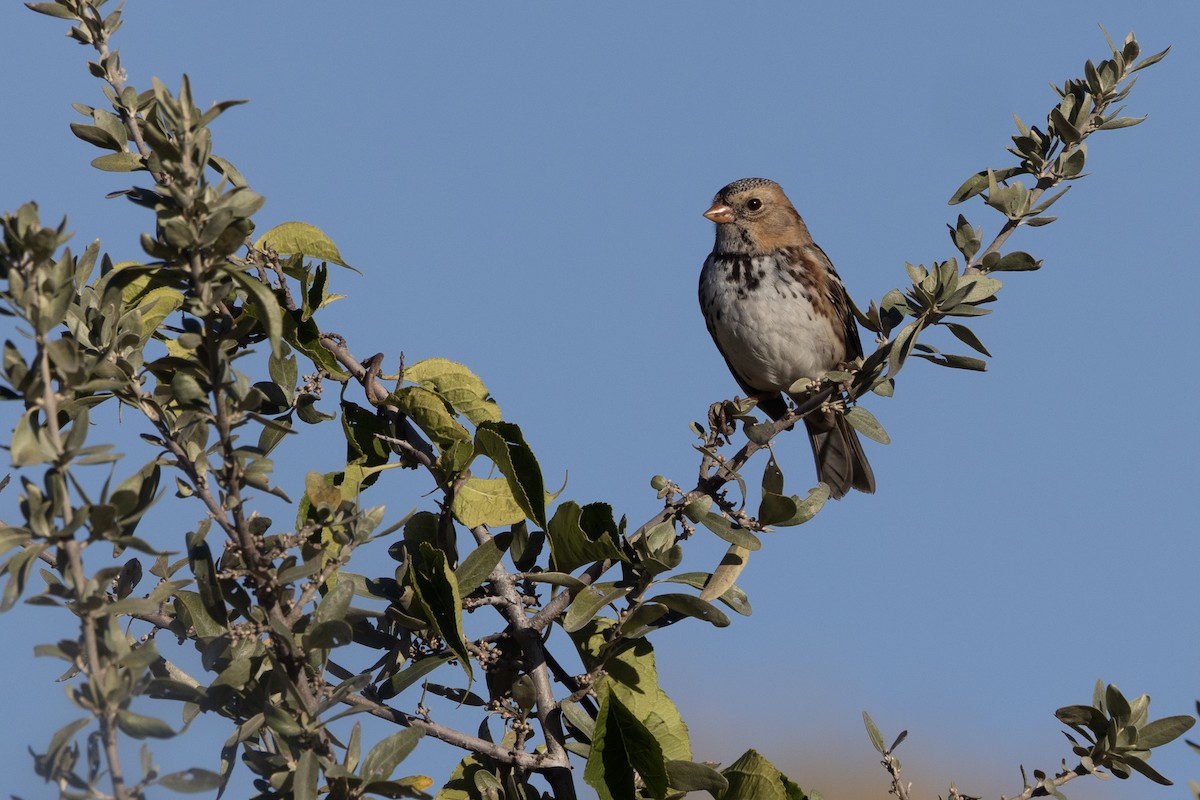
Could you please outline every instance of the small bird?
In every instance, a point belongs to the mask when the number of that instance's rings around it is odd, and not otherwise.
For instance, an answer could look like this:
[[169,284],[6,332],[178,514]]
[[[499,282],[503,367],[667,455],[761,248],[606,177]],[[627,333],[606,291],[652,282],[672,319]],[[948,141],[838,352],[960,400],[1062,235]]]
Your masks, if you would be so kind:
[[[745,178],[729,184],[719,191],[704,216],[716,223],[716,242],[702,269],[699,284],[699,301],[706,325],[735,379],[746,393],[757,397],[759,408],[777,421],[788,408],[780,394],[801,379],[820,379],[826,371],[862,355],[861,342],[844,285],[826,254],[813,241],[805,223],[777,182],[761,178]],[[875,492],[874,476],[857,435],[841,412],[819,409],[805,418],[819,480],[829,485],[832,497],[841,498],[852,488],[868,493]]]

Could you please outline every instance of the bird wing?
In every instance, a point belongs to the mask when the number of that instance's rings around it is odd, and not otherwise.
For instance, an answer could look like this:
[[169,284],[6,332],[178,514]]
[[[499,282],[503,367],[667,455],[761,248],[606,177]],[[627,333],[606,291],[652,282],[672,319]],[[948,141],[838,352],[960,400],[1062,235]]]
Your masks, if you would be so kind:
[[846,361],[864,355],[856,320],[851,308],[848,294],[841,279],[827,254],[815,243],[810,245],[824,260],[829,279],[826,283],[827,296],[834,310],[836,317],[843,326],[842,330],[846,353]]

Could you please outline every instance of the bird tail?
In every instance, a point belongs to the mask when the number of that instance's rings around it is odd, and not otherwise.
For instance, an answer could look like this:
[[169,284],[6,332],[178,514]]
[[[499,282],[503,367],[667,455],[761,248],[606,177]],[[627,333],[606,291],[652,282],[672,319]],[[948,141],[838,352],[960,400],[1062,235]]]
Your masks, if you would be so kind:
[[843,414],[830,411],[824,412],[818,411],[804,418],[814,455],[818,479],[828,485],[833,498],[840,499],[852,488],[867,493],[875,492],[874,476],[857,434]]

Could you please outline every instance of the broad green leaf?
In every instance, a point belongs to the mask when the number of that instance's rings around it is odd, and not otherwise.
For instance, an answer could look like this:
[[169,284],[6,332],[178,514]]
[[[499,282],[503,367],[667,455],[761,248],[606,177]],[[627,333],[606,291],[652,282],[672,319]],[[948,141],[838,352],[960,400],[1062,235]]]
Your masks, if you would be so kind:
[[670,788],[680,791],[687,792],[705,791],[715,797],[728,789],[728,781],[721,773],[709,765],[683,760],[673,760],[666,763]]
[[1150,66],[1162,60],[1171,51],[1172,47],[1168,46],[1167,48],[1160,52],[1147,57],[1132,67],[1129,72],[1135,72]]
[[1115,684],[1109,684],[1105,691],[1105,704],[1108,714],[1119,727],[1123,727],[1129,720],[1131,716],[1131,709],[1130,704]]
[[412,579],[413,587],[419,599],[429,611],[431,621],[450,650],[455,654],[468,678],[472,679],[472,669],[462,625],[462,604],[457,582],[447,564],[445,554],[428,543],[422,542],[419,547],[419,558],[411,559],[408,574]]
[[424,734],[421,728],[407,728],[385,738],[373,747],[363,759],[360,772],[364,782],[364,789],[368,788],[371,783],[390,779],[396,768],[414,749]]
[[[1043,263],[1041,260],[1034,259],[1030,254],[1022,251],[1015,251],[1004,255],[991,267],[991,271],[1034,271],[1040,269]],[[993,292],[990,296],[995,296]]]
[[195,628],[196,634],[202,640],[222,635],[227,632],[226,627],[210,616],[199,594],[195,592],[182,590],[175,593],[176,614],[182,617],[186,623]]
[[445,401],[436,394],[422,387],[408,386],[395,391],[385,400],[385,404],[393,405],[402,413],[409,417],[434,443],[443,452],[460,442],[470,442],[471,436],[464,426],[456,420],[448,409]]
[[774,457],[774,453],[771,452],[764,470],[761,486],[763,492],[768,492],[776,494],[782,494],[784,490],[784,476]]
[[[305,632],[304,641],[306,646],[311,649],[326,650],[350,644],[353,640],[353,629],[344,619],[321,621]],[[346,582],[339,581],[338,586]]]
[[886,445],[890,443],[890,438],[882,426],[871,412],[861,406],[856,405],[846,410],[845,415],[847,421],[859,432],[871,439]]
[[79,16],[66,7],[54,2],[30,2],[25,5],[35,12],[62,19],[76,21],[80,20]]
[[[1160,785],[1169,786],[1174,783],[1155,770],[1144,760],[1130,753],[1126,753],[1121,756],[1124,763],[1150,780]],[[1116,771],[1114,768],[1114,775]]]
[[829,496],[829,489],[822,484],[811,489],[807,497],[803,499],[796,495],[784,496],[764,493],[760,503],[758,518],[760,524],[781,527],[799,525],[808,521],[820,511]]
[[175,736],[175,731],[164,721],[151,717],[135,713],[127,709],[120,709],[117,713],[117,724],[122,732],[135,739],[156,738],[165,739]]
[[751,531],[736,526],[722,515],[715,512],[710,512],[698,520],[702,525],[722,539],[751,551],[758,551],[761,547],[761,541]]
[[82,123],[70,123],[70,130],[80,139],[100,148],[121,152],[123,148],[122,143],[107,130],[98,126],[87,125]]
[[[644,723],[659,744],[666,760],[692,760],[688,730],[672,700],[660,687],[653,648],[648,640],[641,639],[606,662],[607,673],[601,684],[608,687],[633,714]],[[610,620],[596,619],[589,625],[571,634],[586,668],[592,670],[607,642],[604,631],[616,624]]]
[[971,176],[957,189],[948,202],[952,205],[960,203],[975,196],[988,189],[989,183],[989,173],[994,174],[997,180],[1004,180],[1027,171],[1022,166],[993,171],[985,170]]
[[138,153],[118,152],[98,157],[92,161],[91,165],[99,170],[113,172],[128,172],[144,169],[144,158]]
[[987,367],[986,361],[975,357],[950,354],[934,354],[914,353],[913,355],[943,367],[985,372]]
[[301,254],[310,258],[334,263],[354,270],[343,260],[337,247],[325,233],[315,226],[304,222],[292,221],[283,223],[267,231],[255,242],[254,247],[260,249],[268,247],[281,254]]
[[412,662],[404,669],[391,676],[378,687],[379,696],[383,699],[389,699],[398,695],[414,684],[426,675],[454,658],[453,654],[443,654],[439,655],[428,656]]
[[272,289],[253,275],[238,269],[229,268],[224,270],[246,290],[254,316],[264,324],[273,353],[278,354],[282,353],[281,347],[283,328],[283,314],[278,297]]
[[10,456],[14,466],[19,467],[42,463],[53,460],[53,456],[49,442],[45,440],[36,421],[39,413],[35,407],[22,415],[14,428],[10,449]]
[[440,358],[430,358],[405,367],[404,378],[438,394],[476,425],[486,421],[500,421],[501,415],[500,410],[481,380],[463,364]]
[[591,751],[584,772],[584,780],[594,788],[603,800],[622,800],[635,797],[635,774],[644,782],[652,797],[664,797],[668,787],[668,778],[662,749],[639,717],[623,704],[619,698],[610,691],[601,693],[600,707],[595,724]]
[[658,603],[666,606],[672,610],[710,623],[717,627],[727,627],[730,623],[730,619],[722,611],[706,601],[692,595],[683,593],[669,593],[650,597],[650,602]]
[[188,557],[190,567],[195,578],[198,594],[207,616],[224,629],[228,624],[227,606],[218,582],[216,570],[209,546],[201,534],[189,533],[187,537]]
[[317,800],[320,777],[320,764],[314,749],[308,748],[301,753],[291,777],[292,781],[292,800]]
[[481,544],[466,557],[455,571],[455,577],[458,584],[460,595],[466,595],[473,591],[483,583],[499,563],[504,553],[504,549],[494,536]]
[[747,595],[735,582],[747,564],[748,551],[736,545],[731,545],[713,573],[685,573],[672,576],[666,581],[687,583],[701,590],[699,597],[705,601],[719,600],[741,615],[747,616],[751,614],[751,608]]
[[588,624],[602,608],[620,599],[629,593],[631,587],[615,587],[611,584],[603,584],[589,586],[579,591],[574,598],[562,622],[563,628],[569,633],[580,630]]
[[863,711],[863,721],[873,746],[881,755],[886,753],[886,748],[882,734],[867,712]]
[[[315,611],[314,618],[317,622],[340,621],[345,620],[350,608],[354,593],[354,581],[346,580],[326,585],[327,592]],[[317,473],[308,473],[312,476]]]
[[961,324],[957,323],[943,322],[942,324],[958,339],[982,354],[990,357],[991,354],[971,329]]
[[1170,742],[1189,730],[1195,724],[1195,719],[1188,715],[1178,715],[1155,720],[1138,729],[1138,745],[1147,749],[1155,748]]
[[221,786],[221,778],[219,774],[200,768],[193,768],[179,772],[176,772],[161,776],[154,783],[171,791],[183,793],[195,793],[215,790]]
[[602,503],[595,503],[582,507],[571,500],[559,505],[547,528],[551,549],[551,571],[569,573],[581,566],[606,559],[618,560],[622,558],[617,524],[614,520],[611,507]]
[[519,523],[526,518],[526,512],[512,495],[510,485],[506,478],[487,479],[471,477],[459,487],[454,496],[451,508],[456,519],[467,528],[473,528],[480,525],[495,527]]
[[438,791],[435,800],[480,800],[481,796],[476,787],[476,776],[482,773],[490,776],[492,767],[489,759],[476,755],[470,755],[459,762],[445,785]]
[[540,468],[519,427],[511,423],[499,421],[479,423],[475,436],[475,451],[490,458],[508,481],[512,495],[530,519],[544,528],[546,524],[545,499],[546,494]]
[[718,800],[803,800],[804,794],[800,788],[779,771],[768,759],[751,749],[720,773],[728,781],[728,788],[717,796]]
[[170,315],[182,307],[184,302],[184,295],[177,290],[164,287],[159,287],[149,291],[142,302],[137,306],[141,320],[141,335],[144,340],[156,331],[161,323]]

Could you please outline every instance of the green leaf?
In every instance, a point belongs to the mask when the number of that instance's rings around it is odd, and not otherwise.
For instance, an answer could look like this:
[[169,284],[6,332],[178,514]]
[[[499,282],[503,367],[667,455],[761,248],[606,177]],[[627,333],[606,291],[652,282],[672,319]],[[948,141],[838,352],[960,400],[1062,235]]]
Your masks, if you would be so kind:
[[187,538],[188,556],[189,564],[195,578],[200,601],[208,618],[214,621],[224,631],[228,624],[227,606],[218,580],[214,563],[209,546],[200,533],[188,533]]
[[408,573],[412,578],[414,592],[429,612],[429,619],[449,649],[455,654],[468,678],[472,679],[472,669],[462,625],[462,604],[457,582],[447,564],[445,554],[425,541],[419,545],[419,558],[412,559]]
[[761,524],[780,527],[800,525],[812,519],[821,509],[829,497],[829,488],[823,485],[812,488],[807,497],[802,499],[798,496],[784,496],[764,493],[760,503],[758,519]]
[[984,360],[972,357],[952,354],[934,354],[914,353],[915,356],[944,367],[977,371],[986,371],[986,364]]
[[602,696],[595,724],[591,751],[584,772],[584,780],[595,789],[602,800],[622,800],[635,797],[635,776],[640,777],[652,797],[664,797],[668,787],[668,777],[662,749],[641,720],[611,692],[604,692]]
[[1055,133],[1066,142],[1069,144],[1074,144],[1080,142],[1082,138],[1081,132],[1068,120],[1063,112],[1061,107],[1054,107],[1050,113],[1050,119],[1053,124]]
[[139,153],[119,152],[98,157],[91,162],[92,166],[102,171],[117,172],[129,172],[144,169],[144,159]]
[[1145,725],[1138,730],[1137,743],[1139,747],[1150,749],[1169,743],[1189,730],[1195,723],[1195,719],[1188,715],[1178,715],[1155,720]]
[[306,748],[300,755],[295,769],[291,776],[292,780],[292,800],[317,800],[320,777],[320,765],[314,749]]
[[325,233],[315,226],[304,222],[293,221],[283,223],[264,233],[254,244],[255,249],[270,248],[281,254],[301,254],[307,257],[337,264],[350,269],[355,269],[343,260],[337,247]]
[[758,551],[761,547],[761,541],[751,531],[736,526],[722,515],[715,512],[710,512],[699,519],[701,524],[722,539],[751,551]]
[[954,336],[978,352],[990,357],[991,353],[986,348],[971,329],[961,324],[957,323],[943,322],[942,324],[949,329]]
[[622,555],[619,543],[619,531],[610,506],[602,503],[594,503],[581,507],[572,500],[559,505],[546,528],[551,548],[550,570],[559,572],[569,573],[581,566],[606,559],[621,560]]
[[1118,727],[1123,727],[1129,720],[1131,716],[1131,709],[1130,704],[1115,684],[1109,684],[1105,691],[1105,706],[1109,715]]
[[179,290],[163,287],[157,287],[146,293],[143,300],[136,307],[140,315],[141,321],[141,336],[144,341],[156,331],[161,323],[170,315],[182,307],[184,303],[184,296]]
[[339,619],[320,622],[305,632],[304,640],[305,644],[308,648],[326,650],[350,644],[353,640],[353,628],[344,620]]
[[504,478],[487,479],[472,477],[459,486],[454,495],[451,508],[456,519],[469,529],[482,525],[494,527],[519,523],[526,518],[526,512],[512,495],[508,480]]
[[867,712],[863,711],[863,721],[873,746],[881,755],[887,752],[883,737],[877,726]]
[[1173,785],[1173,782],[1163,776],[1151,767],[1142,759],[1128,753],[1122,754],[1122,761],[1131,768],[1157,784],[1167,786]]
[[464,426],[456,420],[448,409],[444,400],[436,394],[424,388],[408,386],[394,392],[383,402],[394,406],[402,413],[409,417],[434,443],[443,452],[459,443],[470,442],[471,436]]
[[396,768],[414,749],[425,732],[419,728],[407,728],[385,738],[373,747],[363,759],[360,772],[364,782],[363,789],[367,790],[373,782],[389,780]]
[[711,604],[693,595],[682,593],[667,593],[650,598],[650,602],[662,604],[672,610],[710,623],[717,627],[725,627],[730,624],[730,620],[726,614]]
[[453,654],[446,653],[424,657],[410,663],[408,667],[391,676],[379,686],[378,691],[380,697],[385,700],[397,696],[410,687],[426,675],[454,658]]
[[225,271],[245,289],[255,317],[264,323],[273,354],[282,354],[281,345],[283,326],[283,316],[278,297],[272,289],[253,275],[229,266]]
[[871,412],[864,408],[856,405],[846,410],[845,415],[846,420],[859,432],[871,439],[886,445],[891,441],[887,433]]
[[123,146],[121,142],[114,138],[110,132],[102,127],[89,125],[81,123],[71,123],[70,128],[76,137],[95,146],[119,152],[123,151]]
[[490,771],[493,767],[490,759],[472,754],[459,762],[447,782],[436,795],[436,800],[492,800],[481,793],[477,784],[477,780],[495,779]]
[[1172,47],[1168,46],[1167,48],[1160,52],[1147,57],[1133,67],[1130,72],[1137,72],[1162,60],[1171,51]]
[[164,721],[151,717],[135,713],[126,709],[119,709],[117,713],[117,724],[122,732],[135,739],[155,738],[166,739],[176,735],[174,730]]
[[578,592],[574,598],[562,622],[563,627],[569,634],[580,630],[588,624],[602,608],[630,593],[630,587],[615,587],[611,584],[599,584],[586,587]]
[[[771,452],[764,470],[761,486],[762,492],[782,495],[784,491],[784,476],[775,459],[773,451]],[[711,507],[711,497],[705,496],[708,501]]]
[[405,368],[404,378],[436,393],[475,424],[488,421],[500,421],[501,414],[498,406],[481,380],[468,368],[462,364],[442,358],[433,358],[418,362]]
[[997,170],[984,170],[973,175],[969,178],[957,189],[948,202],[951,205],[959,204],[989,189],[990,175],[994,175],[996,179],[1001,181],[1028,171],[1023,167],[1014,167]]
[[[990,271],[1033,271],[1041,268],[1043,261],[1034,259],[1028,252],[1014,251],[1003,256],[991,267]],[[987,296],[995,296],[994,292]]]
[[195,629],[196,634],[201,640],[208,639],[225,634],[227,630],[225,626],[210,616],[199,594],[195,592],[179,590],[175,594],[175,612],[188,624]]
[[[1066,159],[1062,161],[1061,168],[1064,177],[1069,178],[1077,177],[1082,173],[1087,157],[1087,148],[1086,144],[1080,144]],[[1049,201],[1040,204],[1036,210],[1039,214],[1050,206],[1052,202],[1062,195],[1066,191],[1065,189]]]
[[242,189],[248,188],[249,185],[242,173],[229,161],[217,155],[209,155],[209,165],[215,169],[229,180],[234,187]]
[[718,771],[709,765],[683,760],[673,760],[666,763],[670,788],[678,791],[687,792],[705,791],[716,797],[728,789],[728,780]]
[[79,21],[79,16],[64,6],[54,2],[27,2],[26,7],[35,12],[46,15],[66,20]]
[[[606,675],[597,689],[603,691],[605,687],[617,695],[622,703],[639,719],[643,722],[659,744],[666,760],[691,760],[692,756],[687,729],[674,703],[660,687],[653,649],[649,641],[643,638],[635,642],[615,656],[609,657],[605,663]],[[597,619],[590,625],[571,634],[586,668],[590,670],[599,665],[599,660],[608,642],[605,633],[615,624],[610,620]]]
[[219,774],[200,768],[192,768],[190,769],[161,776],[154,783],[171,791],[183,793],[194,793],[210,791],[220,788],[221,778]]
[[1146,115],[1141,117],[1116,117],[1106,121],[1099,126],[1097,130],[1111,130],[1134,126],[1139,124],[1147,119]]
[[475,437],[475,450],[491,459],[508,481],[512,495],[530,519],[543,527],[547,524],[545,507],[546,503],[544,485],[540,468],[519,427],[512,423],[497,421],[479,423]]
[[484,582],[502,558],[505,550],[495,537],[483,542],[465,558],[455,571],[455,577],[458,584],[459,593],[464,596],[472,592]]
[[751,749],[720,773],[728,781],[728,788],[717,796],[719,800],[803,800],[804,796],[802,791],[776,768],[768,759]]

